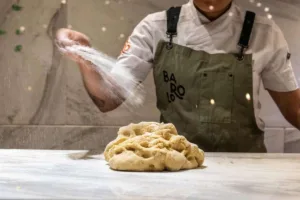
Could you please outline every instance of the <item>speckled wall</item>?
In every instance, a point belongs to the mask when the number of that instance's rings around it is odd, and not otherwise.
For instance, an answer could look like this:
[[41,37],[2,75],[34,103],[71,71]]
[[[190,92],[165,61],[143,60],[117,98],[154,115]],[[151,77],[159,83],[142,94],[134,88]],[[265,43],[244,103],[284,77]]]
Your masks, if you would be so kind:
[[[93,46],[114,57],[118,56],[128,36],[137,23],[149,13],[163,10],[173,5],[179,5],[188,1],[184,0],[69,0],[63,5],[60,0],[0,0],[0,30],[5,30],[6,34],[0,35],[0,74],[2,83],[0,85],[0,148],[68,149],[84,149],[100,147],[104,147],[106,143],[114,138],[119,127],[132,122],[158,120],[158,112],[155,106],[154,84],[150,73],[145,83],[147,90],[147,97],[144,106],[136,112],[130,112],[126,107],[121,107],[114,111],[106,114],[100,113],[88,96],[83,86],[80,73],[76,64],[63,58],[53,45],[52,41],[53,35],[59,27],[68,27],[85,33],[91,38]],[[267,94],[263,93],[261,97],[265,106],[266,119],[269,127],[266,131],[268,148],[270,152],[300,152],[300,134],[296,131],[284,128],[290,126],[283,119],[276,108]],[[300,30],[295,30],[295,24],[300,22],[299,16],[290,17],[290,12],[300,11],[291,6],[296,2],[280,3],[275,6],[274,0],[263,1],[260,7],[246,0],[238,0],[241,4],[265,15],[264,9],[267,5],[275,18],[284,29],[285,34],[294,38],[288,38],[294,54],[300,53],[299,40],[295,45],[295,31],[300,34]],[[20,11],[11,10],[11,5],[17,2],[23,7]],[[15,33],[21,26],[25,27],[25,32],[19,35]],[[285,11],[276,8],[282,4],[290,10]],[[22,50],[15,53],[15,46],[22,45]],[[294,64],[299,65],[299,60],[293,60]],[[288,31],[290,27],[294,28],[294,32]],[[280,124],[280,128],[273,126]]]

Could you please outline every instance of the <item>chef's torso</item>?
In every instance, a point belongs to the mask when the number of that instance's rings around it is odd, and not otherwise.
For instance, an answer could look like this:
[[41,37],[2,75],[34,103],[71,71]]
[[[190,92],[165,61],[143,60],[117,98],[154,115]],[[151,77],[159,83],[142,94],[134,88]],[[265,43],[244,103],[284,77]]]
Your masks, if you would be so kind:
[[[273,21],[265,17],[261,17],[257,16],[253,28],[248,48],[245,53],[252,54],[253,92],[253,103],[255,112],[255,116],[258,127],[262,130],[264,129],[264,123],[260,116],[261,106],[259,99],[259,91],[261,83],[267,89],[280,92],[291,91],[297,89],[297,84],[288,55],[289,51],[286,41],[281,31]],[[240,51],[237,45],[239,40],[244,20],[245,12],[240,10],[238,6],[233,4],[227,12],[215,21],[210,21],[197,11],[192,1],[182,6],[181,12],[177,28],[178,35],[174,38],[173,42],[179,45],[187,47],[197,51],[203,51],[212,54],[236,54]],[[144,80],[152,68],[154,58],[159,41],[163,40],[168,41],[166,33],[167,29],[167,20],[166,11],[151,14],[139,23],[129,38],[122,53],[118,59],[118,63],[113,72],[118,73],[118,69],[122,68],[127,69],[141,81]]]

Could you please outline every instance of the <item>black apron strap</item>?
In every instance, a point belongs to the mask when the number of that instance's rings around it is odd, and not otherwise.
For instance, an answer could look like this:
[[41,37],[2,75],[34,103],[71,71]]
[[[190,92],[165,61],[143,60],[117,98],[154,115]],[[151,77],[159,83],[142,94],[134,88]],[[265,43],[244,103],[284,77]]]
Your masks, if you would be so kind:
[[179,20],[181,9],[181,7],[172,7],[168,10],[167,11],[167,31],[166,33],[169,39],[170,39],[168,44],[167,47],[168,49],[172,49],[173,45],[173,37],[176,37],[177,35],[177,25]]
[[249,11],[247,11],[245,17],[243,27],[240,38],[238,45],[239,47],[240,45],[241,49],[239,56],[238,54],[238,59],[243,61],[244,55],[245,50],[249,47],[249,42],[251,35],[253,27],[255,20],[255,16],[257,15],[253,12]]

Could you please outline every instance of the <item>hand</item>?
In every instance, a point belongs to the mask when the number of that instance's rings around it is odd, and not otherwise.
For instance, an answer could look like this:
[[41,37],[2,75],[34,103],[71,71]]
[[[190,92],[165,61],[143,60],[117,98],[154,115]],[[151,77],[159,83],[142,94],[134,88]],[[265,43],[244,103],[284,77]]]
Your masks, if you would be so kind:
[[[68,29],[66,29],[62,28],[64,29],[59,29],[56,34],[56,39],[58,46],[63,47],[75,45],[91,46],[90,43],[90,41],[88,37],[82,33]],[[78,63],[82,63],[83,61],[81,57],[73,54],[71,53],[65,53],[66,56]]]

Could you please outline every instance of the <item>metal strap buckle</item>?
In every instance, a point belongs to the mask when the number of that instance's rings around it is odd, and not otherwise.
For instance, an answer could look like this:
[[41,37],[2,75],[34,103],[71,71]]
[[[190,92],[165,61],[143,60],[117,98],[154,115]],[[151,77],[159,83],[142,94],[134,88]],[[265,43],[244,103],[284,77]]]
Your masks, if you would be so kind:
[[177,33],[170,32],[166,32],[168,38],[172,37],[176,37],[177,35]]
[[173,37],[176,37],[178,35],[175,33],[171,33],[167,32],[167,36],[170,40],[169,39],[169,44],[168,42],[166,48],[169,50],[173,48]]
[[244,60],[244,56],[245,58],[244,54],[247,48],[247,47],[241,45],[240,47],[241,47],[240,53],[238,54],[237,59],[240,61]]

